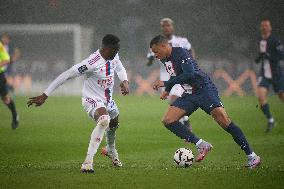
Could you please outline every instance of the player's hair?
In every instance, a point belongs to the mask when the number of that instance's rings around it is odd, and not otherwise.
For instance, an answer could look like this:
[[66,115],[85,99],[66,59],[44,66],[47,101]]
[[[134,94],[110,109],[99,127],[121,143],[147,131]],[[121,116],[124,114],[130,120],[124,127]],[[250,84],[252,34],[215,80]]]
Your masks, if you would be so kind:
[[174,21],[170,18],[164,18],[160,20],[160,23],[161,25],[165,23],[174,24]]
[[166,37],[162,35],[159,35],[155,37],[151,40],[150,44],[150,48],[152,48],[152,47],[155,43],[156,45],[162,43],[168,42],[167,38]]
[[102,43],[103,47],[110,48],[119,48],[120,44],[119,46],[120,39],[116,36],[112,34],[108,34],[104,36],[102,40]]
[[271,21],[268,19],[263,19],[262,18],[261,23],[264,22],[269,22],[271,25]]

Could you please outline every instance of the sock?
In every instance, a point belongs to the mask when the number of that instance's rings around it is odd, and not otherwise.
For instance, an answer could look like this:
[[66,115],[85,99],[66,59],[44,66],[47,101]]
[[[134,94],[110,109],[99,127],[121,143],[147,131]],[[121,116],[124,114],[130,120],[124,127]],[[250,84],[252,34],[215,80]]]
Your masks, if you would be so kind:
[[165,125],[165,127],[175,134],[177,136],[181,138],[182,139],[184,139],[189,142],[196,144],[200,139],[191,132],[189,130],[186,126],[182,124],[178,121]]
[[99,118],[97,125],[94,129],[91,135],[91,138],[89,143],[87,155],[85,161],[87,163],[91,163],[93,162],[93,158],[97,151],[104,135],[104,133],[109,124],[110,121],[109,116],[103,115],[107,117],[106,119],[102,118],[100,121],[100,119],[102,116]]
[[269,105],[270,104],[266,103],[265,104],[261,106],[261,109],[264,114],[269,121],[272,117],[270,110]]
[[17,116],[16,107],[15,108],[15,103],[11,100],[9,104],[7,104],[7,106],[10,110],[12,114],[13,120],[15,120]]
[[257,155],[253,152],[247,156],[249,157],[247,158],[252,158],[256,156]]
[[247,155],[248,155],[252,154],[252,150],[249,145],[249,144],[246,139],[243,133],[239,127],[237,126],[232,122],[231,122],[229,126],[225,129],[227,132],[231,134],[234,140],[241,148],[246,154]]
[[106,130],[106,138],[107,150],[110,151],[114,151],[115,149],[115,143],[116,133],[116,129],[112,128],[113,129],[109,128]]

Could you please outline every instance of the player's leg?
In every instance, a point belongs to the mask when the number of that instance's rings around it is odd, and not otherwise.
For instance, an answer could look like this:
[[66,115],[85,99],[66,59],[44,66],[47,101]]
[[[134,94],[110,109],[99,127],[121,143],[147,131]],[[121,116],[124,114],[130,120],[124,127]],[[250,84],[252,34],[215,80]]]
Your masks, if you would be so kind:
[[16,129],[18,127],[19,121],[19,117],[17,113],[14,101],[11,98],[8,94],[8,91],[6,83],[6,79],[3,73],[1,74],[0,75],[0,91],[1,99],[6,106],[8,107],[11,112],[12,116],[12,129]]
[[189,100],[189,95],[187,95],[177,99],[168,109],[162,121],[166,128],[182,139],[186,140],[188,142],[193,143],[195,144],[197,148],[199,153],[196,157],[196,161],[199,162],[203,160],[207,154],[212,148],[213,146],[209,143],[201,139],[195,135],[192,131],[188,129],[188,127],[183,124],[179,122],[179,119],[185,115],[190,115],[195,111],[196,111],[198,107],[193,103]]
[[81,171],[84,172],[94,172],[93,169],[93,160],[94,156],[96,153],[103,138],[105,130],[109,126],[110,120],[110,116],[109,116],[106,108],[102,102],[98,101],[88,98],[87,99],[83,98],[83,105],[85,109],[88,113],[91,118],[97,122],[96,126],[93,130],[90,139],[87,154],[84,163],[82,164]]
[[121,167],[122,165],[121,161],[119,159],[118,153],[115,144],[117,143],[115,142],[116,136],[116,131],[119,126],[119,111],[114,101],[113,100],[110,104],[109,102],[108,111],[110,118],[111,118],[109,126],[106,130],[106,147],[103,147],[102,150],[102,154],[105,155],[110,158],[114,166],[116,166]]
[[278,96],[281,101],[284,102],[284,76],[282,76],[279,80],[276,87],[275,85],[274,88],[274,89],[277,94],[278,92]]
[[284,101],[284,92],[280,92],[279,94],[278,92],[278,96],[283,103]]
[[180,108],[173,105],[171,105],[168,109],[162,120],[162,122],[166,128],[172,132],[177,136],[189,142],[196,144],[196,143],[201,139],[196,136],[183,124],[179,122],[180,118],[184,116],[187,112],[183,109]]
[[233,137],[234,141],[238,144],[248,157],[248,163],[247,167],[252,168],[253,168],[257,167],[260,163],[260,157],[255,154],[251,148],[245,136],[242,131],[235,123],[231,121],[224,108],[222,107],[215,107],[211,112],[211,114],[215,121],[227,132]]
[[[185,91],[182,87],[181,85],[174,85],[174,86],[171,90],[167,100],[168,100],[169,104],[171,104],[177,99],[183,95]],[[183,124],[186,125],[192,132],[192,129],[191,125],[189,121],[189,117],[186,115],[182,117],[179,121]]]
[[264,115],[266,116],[268,124],[267,129],[267,131],[270,131],[274,126],[274,119],[270,111],[270,109],[269,105],[267,101],[267,95],[270,84],[269,80],[265,79],[266,78],[261,78],[259,84],[257,91],[257,94],[260,107]]

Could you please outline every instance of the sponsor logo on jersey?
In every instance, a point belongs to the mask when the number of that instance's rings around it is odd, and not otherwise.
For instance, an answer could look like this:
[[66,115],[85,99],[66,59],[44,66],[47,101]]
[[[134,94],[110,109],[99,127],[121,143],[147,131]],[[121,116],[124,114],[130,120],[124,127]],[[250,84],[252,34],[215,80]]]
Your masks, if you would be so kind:
[[88,63],[91,65],[95,64],[100,58],[100,55],[99,54],[90,60],[88,60]]

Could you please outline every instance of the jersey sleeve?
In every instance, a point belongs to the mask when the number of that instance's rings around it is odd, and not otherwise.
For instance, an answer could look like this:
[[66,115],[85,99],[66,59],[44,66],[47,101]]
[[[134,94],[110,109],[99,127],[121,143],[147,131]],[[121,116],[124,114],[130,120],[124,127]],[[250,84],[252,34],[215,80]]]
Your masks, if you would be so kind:
[[94,65],[89,64],[89,57],[81,62],[77,64],[76,64],[66,71],[62,73],[54,80],[52,82],[44,92],[48,97],[54,90],[55,90],[60,86],[66,82],[68,80],[83,75],[88,72],[93,71],[97,66],[93,64]]
[[117,57],[116,61],[115,59],[117,66],[116,64],[115,73],[116,71],[118,78],[121,80],[119,81],[123,81],[127,80],[128,81],[127,73],[125,68],[120,60],[118,56]]
[[183,38],[182,41],[182,48],[184,48],[188,50],[191,50],[191,43],[187,40],[189,39]]
[[172,77],[167,81],[164,82],[165,88],[166,86],[165,90],[168,92],[170,92],[171,88],[176,84],[187,84],[189,81],[194,80],[195,71],[194,68],[194,62],[193,58],[189,55],[185,53],[183,53],[178,59],[177,61],[181,66],[183,72],[179,75],[174,77]]
[[75,64],[72,68],[78,75],[82,75],[88,72],[91,72],[97,69],[98,67],[98,65],[96,61],[95,63],[91,62],[92,58],[89,57],[90,58],[85,59],[81,62],[77,64]]
[[10,61],[10,57],[8,53],[5,49],[2,43],[0,43],[0,61]]

